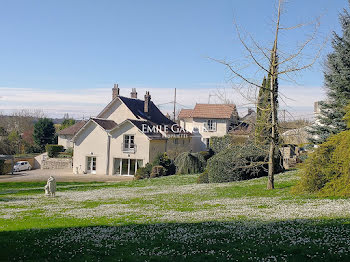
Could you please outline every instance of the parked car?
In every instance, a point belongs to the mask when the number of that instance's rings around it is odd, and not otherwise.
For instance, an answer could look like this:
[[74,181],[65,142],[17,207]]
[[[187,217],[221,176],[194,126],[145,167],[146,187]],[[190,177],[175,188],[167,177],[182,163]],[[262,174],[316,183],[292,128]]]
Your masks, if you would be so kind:
[[32,167],[29,163],[28,161],[18,161],[14,166],[13,170],[15,171],[13,172],[17,172],[27,170],[31,170],[32,168]]

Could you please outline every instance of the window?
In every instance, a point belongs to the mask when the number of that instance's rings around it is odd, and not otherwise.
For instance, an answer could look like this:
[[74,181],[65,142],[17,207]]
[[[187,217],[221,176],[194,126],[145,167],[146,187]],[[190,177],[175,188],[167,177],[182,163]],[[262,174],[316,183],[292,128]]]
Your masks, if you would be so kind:
[[124,138],[124,148],[127,149],[133,149],[135,147],[134,140],[134,135],[125,135]]
[[175,145],[179,144],[179,139],[178,138],[174,138],[174,141],[173,141]]
[[207,131],[216,131],[216,122],[210,119],[205,123],[205,129],[206,127]]

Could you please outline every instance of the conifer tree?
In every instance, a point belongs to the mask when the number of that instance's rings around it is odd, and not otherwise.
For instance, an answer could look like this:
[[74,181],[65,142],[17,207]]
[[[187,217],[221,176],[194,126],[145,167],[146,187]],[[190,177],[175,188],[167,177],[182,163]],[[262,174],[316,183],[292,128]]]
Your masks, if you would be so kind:
[[334,34],[332,42],[333,52],[329,54],[327,58],[326,69],[324,73],[324,83],[326,90],[327,97],[325,101],[320,102],[320,109],[321,113],[317,116],[317,123],[310,128],[309,132],[312,136],[310,142],[317,144],[323,143],[330,135],[338,133],[346,129],[346,124],[344,120],[345,111],[344,107],[350,102],[350,16],[346,9],[340,16],[340,21],[342,28],[342,36],[341,36],[334,32]]
[[267,83],[266,77],[264,77],[261,87],[260,86],[257,102],[256,110],[257,114],[255,128],[255,138],[257,143],[264,143],[264,139],[266,142],[266,138],[270,131],[270,129],[266,124],[269,117],[270,107],[269,91]]

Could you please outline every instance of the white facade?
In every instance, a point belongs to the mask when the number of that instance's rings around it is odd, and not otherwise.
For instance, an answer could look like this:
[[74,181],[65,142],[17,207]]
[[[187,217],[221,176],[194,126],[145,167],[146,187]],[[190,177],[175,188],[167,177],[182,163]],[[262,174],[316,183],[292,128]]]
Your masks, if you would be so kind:
[[72,142],[73,135],[58,135],[58,145],[61,145],[65,148],[63,149],[73,148],[73,140]]
[[[140,128],[140,124],[147,123],[152,123],[152,117],[151,113],[147,115],[151,119],[142,119],[139,115],[135,115],[135,112],[143,111],[143,102],[140,100],[134,100],[123,97],[116,97],[98,116],[98,118],[91,118],[79,131],[74,137],[73,172],[75,174],[126,175],[134,176],[138,168],[143,166],[147,163],[153,161],[157,154],[166,152],[173,153],[173,151],[189,151],[191,148],[191,137],[182,137],[172,138],[163,132],[151,135],[145,132]],[[157,114],[154,119],[168,123],[174,123],[161,114],[159,110],[152,104],[151,112]],[[129,107],[134,104],[137,110],[132,111]],[[144,116],[144,112],[140,112],[140,115]]]
[[225,135],[228,133],[230,125],[236,121],[233,116],[227,119],[205,118],[188,118],[180,119],[180,126],[193,133],[192,142],[192,152],[196,152],[205,150],[209,148],[209,142],[211,137],[220,137]]

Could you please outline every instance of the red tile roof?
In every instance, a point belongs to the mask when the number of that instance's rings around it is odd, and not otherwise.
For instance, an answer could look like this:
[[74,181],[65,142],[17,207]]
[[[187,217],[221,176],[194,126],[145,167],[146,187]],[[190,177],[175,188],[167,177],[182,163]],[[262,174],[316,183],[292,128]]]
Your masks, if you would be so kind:
[[189,117],[194,118],[205,118],[222,119],[226,119],[230,118],[232,114],[234,115],[238,115],[237,113],[236,106],[233,104],[196,104],[195,108],[193,110],[185,109],[181,110],[179,117],[180,119],[183,118]]
[[74,135],[85,125],[86,121],[80,121],[76,123],[75,124],[64,129],[59,131],[58,134],[61,135]]
[[192,114],[193,110],[194,109],[181,109],[181,110],[178,117],[180,119],[186,118],[190,118]]

